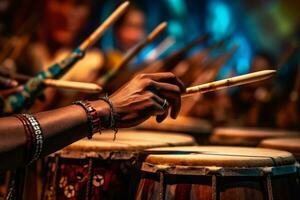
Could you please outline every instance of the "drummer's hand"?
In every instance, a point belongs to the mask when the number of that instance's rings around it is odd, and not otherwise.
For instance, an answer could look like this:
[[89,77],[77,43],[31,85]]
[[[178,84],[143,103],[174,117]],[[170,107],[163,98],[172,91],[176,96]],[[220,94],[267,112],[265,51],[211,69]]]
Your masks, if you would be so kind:
[[[121,118],[120,123],[120,127],[130,127],[135,126],[141,123],[147,119],[151,116],[156,115],[156,120],[161,123],[168,115],[170,108],[171,110],[170,116],[174,119],[176,118],[180,110],[181,104],[181,94],[185,88],[182,82],[171,73],[167,72],[165,73],[141,74],[134,77],[131,81],[126,84],[113,94],[110,98],[115,108],[115,111],[119,114]],[[167,105],[163,106],[166,99]]]

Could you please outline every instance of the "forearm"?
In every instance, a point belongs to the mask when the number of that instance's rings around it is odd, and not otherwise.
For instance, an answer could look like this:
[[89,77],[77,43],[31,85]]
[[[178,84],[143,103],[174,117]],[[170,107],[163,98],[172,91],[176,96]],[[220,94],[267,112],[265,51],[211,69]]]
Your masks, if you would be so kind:
[[[39,122],[42,129],[44,138],[42,156],[44,156],[54,152],[86,136],[87,134],[87,118],[84,109],[77,105],[72,105],[66,107],[50,111],[34,114],[34,115]],[[25,156],[26,158],[26,148],[27,142],[24,128],[21,122],[16,117],[9,117],[0,119],[0,169],[10,169],[25,165],[26,163]],[[100,115],[107,115],[107,105],[103,102],[99,102],[94,105]]]

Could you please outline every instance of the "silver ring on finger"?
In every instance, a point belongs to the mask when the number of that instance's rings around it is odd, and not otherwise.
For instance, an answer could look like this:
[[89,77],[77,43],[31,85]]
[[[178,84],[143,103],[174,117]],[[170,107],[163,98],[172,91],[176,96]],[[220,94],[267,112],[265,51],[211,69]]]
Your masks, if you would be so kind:
[[165,110],[169,105],[169,104],[167,100],[165,98],[162,106],[162,108]]

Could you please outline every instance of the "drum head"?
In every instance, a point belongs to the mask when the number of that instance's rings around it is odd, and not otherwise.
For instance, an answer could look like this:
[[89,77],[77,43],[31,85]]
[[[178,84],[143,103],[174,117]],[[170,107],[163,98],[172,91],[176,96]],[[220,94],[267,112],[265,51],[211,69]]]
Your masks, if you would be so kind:
[[157,123],[155,118],[151,118],[140,125],[139,124],[138,129],[149,130],[157,131],[174,132],[179,132],[193,134],[202,134],[209,135],[211,132],[212,128],[210,123],[204,120],[202,120],[194,118],[189,117],[179,116],[178,118],[174,120],[175,119],[168,118],[161,123]]
[[296,158],[298,160],[300,160],[300,137],[296,138],[282,138],[266,139],[262,141],[259,145],[259,146],[267,148],[283,150],[291,152]]
[[83,139],[68,146],[63,150],[73,151],[88,152],[92,151],[96,152],[111,151],[137,151],[142,150],[148,148],[160,147],[186,145],[194,145],[196,144],[193,137],[183,134],[159,133],[155,132],[130,130],[120,130],[117,135],[115,141],[113,141],[114,133],[110,131],[108,132],[104,132],[100,134],[95,134],[91,140]]
[[213,134],[210,139],[211,144],[226,145],[231,145],[252,146],[257,146],[261,140],[268,138],[283,137],[294,137],[300,134],[297,132],[282,130],[265,129],[257,128],[243,128],[223,127],[219,127],[221,128],[216,128],[213,132]]
[[208,146],[189,146],[185,147],[171,147],[148,149],[147,151],[149,154],[146,159],[145,162],[156,165],[167,165],[172,166],[176,165],[187,166],[206,166],[229,167],[261,167],[285,165],[290,164],[294,164],[295,160],[291,153],[284,151],[260,148],[232,147]]
[[[148,146],[176,146],[195,145],[196,143],[192,136],[180,133],[175,133],[177,134],[166,132],[157,132],[140,130],[128,129],[124,129],[119,131],[114,142],[122,142],[122,143],[126,142],[132,145],[134,144],[137,145],[142,145],[142,148],[149,148]],[[93,136],[93,139],[101,141],[112,141],[113,137],[113,134],[110,130],[109,132],[105,132],[101,134],[97,134]],[[143,146],[144,143],[146,146]]]

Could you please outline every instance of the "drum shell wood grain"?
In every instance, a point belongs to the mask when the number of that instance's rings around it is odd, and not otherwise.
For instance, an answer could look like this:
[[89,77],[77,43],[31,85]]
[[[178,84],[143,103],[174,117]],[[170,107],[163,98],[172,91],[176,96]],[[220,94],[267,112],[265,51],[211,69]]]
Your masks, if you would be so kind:
[[85,199],[88,195],[89,199],[126,199],[135,190],[136,176],[136,159],[140,152],[146,148],[157,147],[183,145],[195,145],[196,143],[191,136],[180,134],[163,134],[131,130],[119,131],[115,141],[113,141],[113,132],[106,132],[96,135],[90,141],[85,139],[74,143],[64,149],[49,157],[47,174],[44,189],[43,199],[63,199],[67,198],[74,199]]
[[[142,166],[142,176],[138,190],[136,194],[136,199],[157,199],[161,198],[159,191],[164,191],[164,199],[221,199],[225,200],[230,199],[268,199],[268,194],[267,185],[269,179],[272,186],[274,199],[296,199],[300,196],[297,183],[297,166],[295,166],[295,160],[291,154],[287,152],[248,148],[232,148],[234,149],[219,147],[204,147],[160,148],[152,149],[148,152],[153,153],[148,156]],[[194,162],[184,161],[180,163],[180,160],[185,160],[189,151],[195,154],[197,152],[211,152],[207,156],[212,158],[201,161],[201,157],[206,154],[193,155],[198,156],[199,162]],[[251,154],[262,151],[259,156],[261,160],[260,162],[250,161],[237,163],[238,159],[245,156],[251,158]],[[232,153],[236,158],[231,162],[227,162],[227,166],[223,166],[223,161],[229,160],[223,156],[219,156],[223,151],[227,154]],[[207,160],[213,161],[215,156],[215,165],[207,166]],[[270,161],[275,160],[276,166]],[[214,191],[216,191],[216,196],[212,196]],[[161,185],[166,186],[161,190]]]
[[253,147],[258,145],[262,140],[270,138],[287,137],[295,137],[300,136],[300,132],[292,131],[281,130],[269,129],[256,128],[228,127],[219,127],[214,129],[212,134],[209,140],[210,140],[210,144],[216,145],[235,146],[251,146]]

